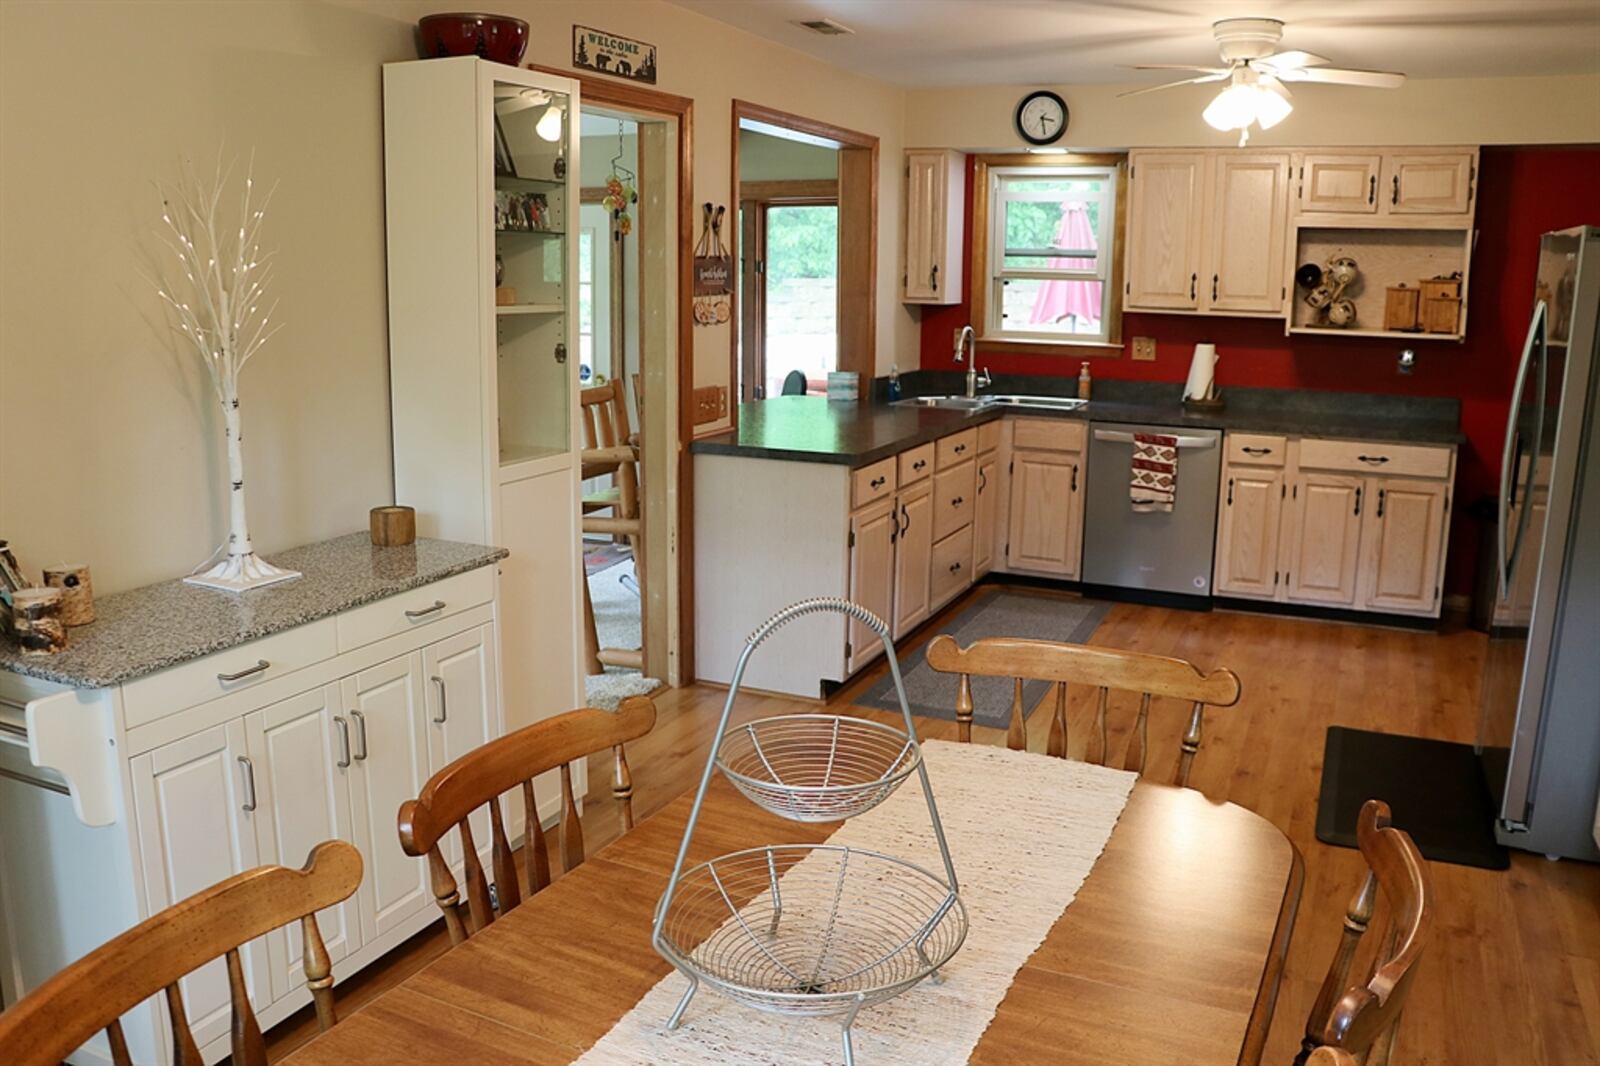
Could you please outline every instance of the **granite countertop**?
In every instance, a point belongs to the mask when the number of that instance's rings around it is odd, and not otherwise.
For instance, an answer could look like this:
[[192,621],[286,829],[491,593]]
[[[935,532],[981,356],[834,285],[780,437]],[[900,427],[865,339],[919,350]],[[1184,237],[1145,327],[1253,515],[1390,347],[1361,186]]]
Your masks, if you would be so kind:
[[[1289,389],[1227,388],[1222,411],[1196,412],[1182,406],[1180,384],[1104,380],[1096,383],[1095,397],[1086,407],[1070,411],[1010,408],[964,411],[829,401],[819,396],[779,397],[740,405],[737,430],[696,440],[690,449],[696,453],[862,466],[955,431],[1007,415],[1198,428],[1447,445],[1461,443],[1459,400]],[[994,385],[983,391],[999,394],[1071,395],[1075,379],[996,374]],[[906,396],[959,394],[964,386],[960,375],[935,370],[901,377]]]
[[274,564],[303,573],[301,578],[237,595],[172,581],[96,598],[96,622],[68,630],[67,648],[54,656],[24,657],[13,640],[0,636],[0,669],[81,688],[107,688],[199,657],[326,617],[439,580],[491,564],[509,555],[501,548],[422,538],[406,547],[374,547],[365,531],[269,555]]

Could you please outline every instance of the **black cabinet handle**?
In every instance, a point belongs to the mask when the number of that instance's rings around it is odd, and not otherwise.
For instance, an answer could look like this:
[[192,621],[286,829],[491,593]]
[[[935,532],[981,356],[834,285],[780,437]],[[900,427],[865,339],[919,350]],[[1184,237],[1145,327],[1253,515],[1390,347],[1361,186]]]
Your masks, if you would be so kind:
[[910,528],[909,512],[903,503],[900,509],[902,523],[899,530],[900,535],[903,537]]
[[961,454],[965,452],[967,446],[964,444],[959,444],[954,446],[953,450],[955,454]]
[[1218,287],[1219,275],[1214,273],[1211,291],[1211,297],[1212,301],[1216,301],[1218,298]]
[[985,491],[987,482],[986,477],[986,470],[980,469],[978,472],[979,479],[977,489],[978,493],[981,494]]
[[1362,488],[1356,487],[1354,497],[1354,509],[1353,514],[1358,517],[1361,512],[1361,504]]
[[1264,456],[1270,454],[1272,450],[1271,448],[1245,446],[1241,448],[1244,453],[1255,456]]
[[938,264],[932,266],[930,273],[931,287],[934,292],[938,292]]
[[880,476],[870,481],[870,488],[875,489],[882,487],[886,482],[886,476]]
[[949,572],[954,573],[958,572],[961,568],[960,562],[954,562],[949,568]]
[[1376,174],[1375,174],[1369,177],[1369,204],[1375,203]]
[[1196,299],[1198,275],[1197,273],[1191,273],[1190,300]]
[[1398,202],[1399,180],[1398,175],[1395,175],[1392,180],[1392,187],[1391,204],[1396,206]]
[[1369,456],[1364,454],[1357,456],[1358,460],[1373,465],[1382,465],[1390,461],[1388,456]]
[[1072,464],[1070,491],[1075,493],[1078,489],[1078,464]]
[[951,502],[952,506],[959,507],[964,503],[964,497],[957,496],[959,497],[952,498]]
[[915,471],[919,471],[927,465],[927,461],[924,459],[919,459],[912,464],[912,469]]
[[1380,488],[1378,495],[1378,504],[1376,513],[1376,517],[1382,518],[1384,514],[1384,509],[1386,493],[1385,489]]
[[1234,479],[1230,478],[1228,481],[1227,497],[1226,502],[1229,507],[1233,504],[1234,488]]

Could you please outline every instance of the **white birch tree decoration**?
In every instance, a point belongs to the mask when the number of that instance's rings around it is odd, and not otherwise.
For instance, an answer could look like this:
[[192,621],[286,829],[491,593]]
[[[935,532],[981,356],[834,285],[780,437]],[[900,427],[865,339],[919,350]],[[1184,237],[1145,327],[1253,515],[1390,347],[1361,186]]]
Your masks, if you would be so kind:
[[257,204],[253,184],[253,159],[238,197],[238,221],[228,219],[223,195],[232,168],[224,170],[220,158],[211,180],[202,179],[187,160],[175,187],[160,186],[163,228],[159,232],[171,254],[156,288],[174,315],[174,327],[193,347],[209,376],[223,414],[228,463],[229,535],[214,557],[226,549],[226,558],[185,581],[234,593],[299,577],[300,573],[275,567],[256,554],[248,531],[238,383],[241,370],[279,327],[272,322],[276,304],[265,300],[271,276],[271,255],[261,253],[259,236],[270,193]]

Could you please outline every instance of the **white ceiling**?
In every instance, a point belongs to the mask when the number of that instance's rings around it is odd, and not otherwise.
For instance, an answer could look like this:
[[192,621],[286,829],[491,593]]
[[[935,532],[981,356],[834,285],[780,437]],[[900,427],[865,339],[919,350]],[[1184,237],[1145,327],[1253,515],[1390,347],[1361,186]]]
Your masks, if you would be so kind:
[[[1157,72],[1128,71],[1131,64],[1214,64],[1218,57],[1209,24],[1226,17],[1271,17],[1287,22],[1281,49],[1303,49],[1328,57],[1336,65],[1398,71],[1420,79],[1600,72],[1600,0],[723,0],[673,0],[684,7],[864,75],[908,86],[1116,83],[1162,80]],[[856,31],[850,36],[824,37],[793,23],[821,17],[830,18]]]

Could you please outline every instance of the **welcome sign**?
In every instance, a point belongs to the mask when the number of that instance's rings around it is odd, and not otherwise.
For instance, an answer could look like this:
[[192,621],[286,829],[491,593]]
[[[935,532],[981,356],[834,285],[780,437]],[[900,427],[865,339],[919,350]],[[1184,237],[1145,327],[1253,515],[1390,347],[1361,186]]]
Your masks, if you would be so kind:
[[657,51],[654,45],[574,24],[573,65],[578,68],[653,84],[657,81],[656,59]]

